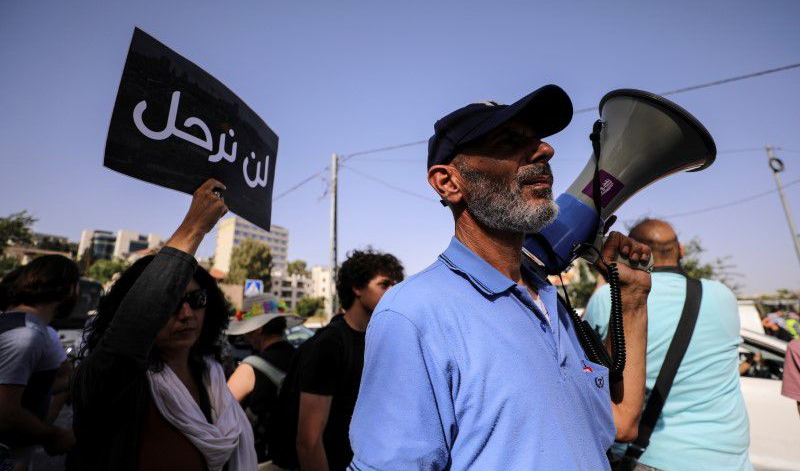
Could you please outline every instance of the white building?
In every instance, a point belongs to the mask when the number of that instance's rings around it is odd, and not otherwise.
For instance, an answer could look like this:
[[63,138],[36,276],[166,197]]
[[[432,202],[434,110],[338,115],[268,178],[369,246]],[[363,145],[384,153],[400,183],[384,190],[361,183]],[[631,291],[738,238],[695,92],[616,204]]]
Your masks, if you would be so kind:
[[324,309],[326,314],[331,313],[331,300],[329,296],[332,288],[331,283],[331,273],[330,268],[324,266],[316,265],[311,268],[310,288],[308,291],[308,296],[314,298],[321,298],[325,300]]
[[297,305],[297,302],[303,297],[308,295],[308,290],[310,286],[310,280],[303,275],[293,274],[293,275],[281,277],[273,277],[271,281],[271,287],[270,291],[272,294],[285,302],[289,311],[293,311]]
[[152,234],[145,235],[136,233],[132,231],[121,230],[117,232],[116,241],[113,254],[114,258],[122,258],[132,253],[142,250],[155,248],[163,242],[162,238],[158,235]]
[[264,243],[269,246],[272,258],[272,274],[274,279],[281,278],[286,272],[288,261],[288,230],[280,226],[272,225],[270,231],[266,231],[237,216],[233,216],[220,222],[216,237],[217,239],[213,268],[223,272],[227,274],[230,270],[230,264],[233,248],[238,245],[244,240],[250,238]]
[[109,231],[97,230],[84,230],[81,234],[78,251],[78,257],[82,256],[87,249],[92,248],[92,258],[96,260],[101,259],[126,258],[130,254],[145,249],[152,249],[157,247],[164,241],[161,237],[155,234],[142,234],[126,230],[120,230],[115,233]]

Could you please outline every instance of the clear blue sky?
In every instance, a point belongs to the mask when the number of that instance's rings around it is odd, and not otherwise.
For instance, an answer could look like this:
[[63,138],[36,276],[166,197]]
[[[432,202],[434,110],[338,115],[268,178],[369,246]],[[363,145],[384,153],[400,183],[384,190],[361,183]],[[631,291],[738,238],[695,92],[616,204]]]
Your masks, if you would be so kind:
[[[595,105],[606,92],[616,88],[638,88],[658,92],[800,62],[800,2],[576,1],[536,5],[532,2],[284,2],[259,0],[234,2],[42,2],[4,1],[0,7],[0,143],[0,215],[27,209],[39,219],[34,229],[78,239],[81,229],[126,229],[169,236],[187,209],[190,197],[117,174],[102,167],[106,132],[133,26],[138,25],[221,80],[247,102],[281,136],[275,188],[277,194],[328,164],[333,151],[342,154],[429,138],[434,120],[462,105],[487,98],[509,103],[545,83],[557,83],[570,94],[577,108]],[[711,131],[720,150],[756,148],[769,143],[786,148],[784,182],[800,179],[800,69],[673,96]],[[340,175],[340,253],[368,245],[397,254],[411,274],[425,267],[445,248],[453,229],[450,213],[437,203],[400,193],[344,168]],[[671,219],[683,239],[700,236],[711,257],[731,255],[747,294],[800,287],[800,271],[776,193],[729,208]],[[763,151],[721,153],[709,171],[664,179],[636,196],[617,213],[623,222],[646,216],[664,216],[725,203],[775,188]],[[289,256],[317,264],[328,264],[328,200],[318,179],[274,203],[273,222],[290,229]],[[425,146],[417,146],[350,160],[348,166],[421,195],[433,196],[425,180]],[[564,190],[582,168],[591,151],[587,138],[595,113],[577,115],[567,130],[548,140],[557,149],[553,164],[556,194]],[[796,220],[800,224],[800,183],[786,189]],[[213,253],[213,236],[200,247],[203,257]]]

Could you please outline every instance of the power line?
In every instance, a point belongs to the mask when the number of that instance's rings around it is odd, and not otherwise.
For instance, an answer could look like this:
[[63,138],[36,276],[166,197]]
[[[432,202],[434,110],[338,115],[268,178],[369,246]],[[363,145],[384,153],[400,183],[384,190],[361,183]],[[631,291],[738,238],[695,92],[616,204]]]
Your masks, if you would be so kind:
[[[776,68],[764,70],[748,74],[728,78],[714,81],[692,86],[676,89],[658,93],[662,96],[667,96],[686,92],[720,85],[751,78],[779,72],[795,68],[800,67],[800,63],[796,63]],[[577,110],[572,114],[580,114],[593,111],[598,107],[594,106]]]
[[[681,217],[699,214],[729,207],[749,202],[754,199],[763,197],[777,192],[777,188],[772,190],[766,191],[759,193],[724,204],[712,206],[696,210],[664,216],[665,219]],[[800,179],[796,179],[784,185],[784,188],[800,183]]]
[[377,157],[369,157],[365,158],[358,158],[358,162],[395,162],[416,163],[421,165],[425,165],[425,161],[419,158],[413,159],[412,158],[406,159],[395,159],[389,158],[389,159]]
[[341,165],[342,168],[345,168],[363,177],[371,180],[375,182],[383,185],[394,190],[405,194],[411,196],[431,202],[437,202],[438,200],[433,198],[415,193],[402,188],[378,178],[368,174],[349,166]]
[[[660,93],[662,96],[683,93],[689,91],[715,86],[756,77],[779,72],[795,68],[800,67],[800,63],[795,63],[784,66],[714,81],[692,86],[681,88]],[[412,142],[355,152],[342,156],[341,161],[343,162],[357,156],[384,152],[402,148],[419,145],[429,142],[426,140],[421,140]],[[327,167],[310,176],[294,186],[284,191],[272,200],[275,201],[294,191],[321,174],[326,171],[329,167]],[[579,114],[589,112],[595,110],[596,106],[576,110],[573,114]],[[800,151],[789,150],[789,152],[796,152],[800,153]]]
[[[733,82],[788,70],[800,67],[800,62],[747,74],[714,81],[682,88],[672,90],[659,93],[660,95],[665,96],[677,94],[704,88],[716,86]],[[355,152],[346,156],[348,159],[355,156],[381,152],[423,144],[429,142],[426,140],[422,140],[391,146],[364,151]],[[572,114],[579,114],[589,112],[595,110],[596,106],[575,110]],[[762,147],[757,150],[763,150]]]
[[[273,198],[273,201],[277,201],[292,192],[298,189],[307,183],[322,175],[329,170],[330,166],[326,167],[304,179],[291,187],[285,190]],[[422,160],[413,158],[405,159],[400,158],[396,159],[390,159],[375,157],[359,157],[358,161],[376,162],[380,163],[387,162],[410,163],[415,163],[419,164],[423,162]],[[727,149],[716,152],[719,154],[729,154],[759,152],[763,152],[764,147],[753,147],[751,148],[743,148]],[[368,153],[382,152],[384,150],[410,146],[419,144],[427,141],[419,141],[417,142],[399,146],[394,146],[377,149],[351,154],[347,157],[351,158],[358,155],[365,155]],[[791,153],[796,153],[800,154],[800,150],[790,149],[775,146],[775,150]],[[577,161],[580,159],[559,159],[558,162],[573,161]],[[359,173],[351,168],[354,172]],[[420,196],[415,194],[413,196]]]
[[[778,192],[774,189],[755,194],[727,203],[694,210],[686,212],[663,216],[665,218],[674,218],[700,214],[737,205],[746,203],[759,198]],[[342,167],[371,180],[405,194],[429,201],[437,201],[439,200],[414,193],[402,188],[351,167],[342,165]],[[800,179],[796,179],[785,184],[784,188],[800,183]]]
[[[754,148],[730,149],[718,151],[717,154],[725,154],[748,153],[755,153],[753,152],[763,153],[766,147],[756,147]],[[800,153],[800,151],[790,149],[786,149],[781,147],[773,147],[773,151],[774,150],[782,152],[795,153]]]
[[295,190],[301,187],[310,181],[320,176],[330,168],[328,165],[321,170],[311,175],[288,189],[284,191],[272,199],[273,202],[278,200]]
[[403,144],[396,145],[379,148],[351,153],[346,155],[342,157],[342,161],[345,161],[357,156],[377,153],[389,151],[402,148],[414,146],[427,143],[429,140],[422,140],[420,141],[416,141]]
[[[415,142],[379,148],[356,152],[346,155],[340,156],[340,162],[344,162],[354,157],[393,150],[422,144],[428,141],[415,141]],[[307,183],[322,175],[330,169],[329,165],[319,171],[302,180],[273,198],[273,202],[278,200],[301,187]],[[416,162],[419,160],[414,160],[408,159],[409,162]],[[406,159],[398,159],[398,161],[404,160]]]
[[741,153],[758,152],[762,152],[764,151],[764,147],[757,147],[753,148],[747,148],[733,149],[729,149],[717,151],[717,154],[724,154]]
[[774,73],[800,67],[800,63],[796,63],[784,66],[743,75],[719,80],[698,85],[681,88],[661,93],[661,95],[666,96],[685,92],[724,84],[747,79]]

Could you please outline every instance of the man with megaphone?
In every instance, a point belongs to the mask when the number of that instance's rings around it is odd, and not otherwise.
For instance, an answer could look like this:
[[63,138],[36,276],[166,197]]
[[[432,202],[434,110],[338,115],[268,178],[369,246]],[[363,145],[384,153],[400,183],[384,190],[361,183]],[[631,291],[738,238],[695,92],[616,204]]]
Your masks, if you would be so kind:
[[[548,84],[509,106],[490,102],[474,103],[451,113],[435,123],[435,135],[429,140],[428,181],[455,218],[455,235],[446,249],[430,267],[392,288],[376,307],[367,332],[365,364],[358,400],[350,431],[354,457],[350,469],[358,471],[422,470],[608,470],[606,451],[615,439],[628,441],[635,437],[644,397],[645,357],[649,273],[620,264],[616,269],[620,290],[627,358],[625,373],[609,377],[608,368],[589,360],[576,333],[576,324],[539,267],[522,261],[523,238],[551,224],[559,210],[552,197],[552,175],[548,164],[555,150],[541,139],[563,130],[572,118],[572,103],[563,89]],[[650,248],[613,231],[600,250],[602,260],[648,263]],[[606,264],[597,267],[608,276]]]

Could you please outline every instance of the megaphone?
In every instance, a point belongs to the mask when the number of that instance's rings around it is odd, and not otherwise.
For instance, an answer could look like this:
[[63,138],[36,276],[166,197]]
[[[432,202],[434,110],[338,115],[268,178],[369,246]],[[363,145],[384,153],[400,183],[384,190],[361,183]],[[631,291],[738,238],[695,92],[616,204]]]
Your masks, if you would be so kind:
[[619,89],[607,93],[599,103],[600,119],[596,122],[592,138],[594,153],[583,170],[567,191],[556,199],[560,211],[556,220],[535,234],[527,234],[522,249],[539,260],[549,274],[560,274],[580,255],[582,246],[596,243],[609,217],[624,203],[640,190],[660,179],[680,171],[697,171],[705,169],[713,163],[716,155],[716,146],[710,134],[696,118],[676,104],[658,95],[644,91],[629,89]]

